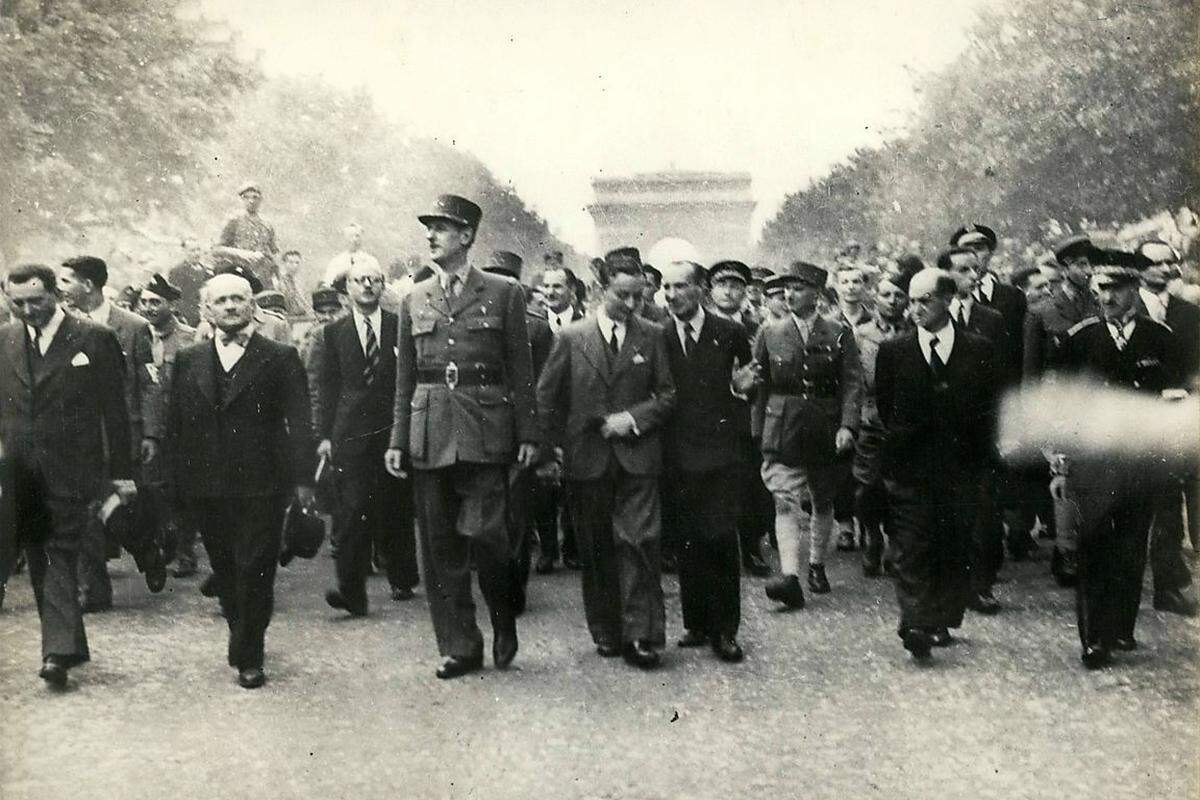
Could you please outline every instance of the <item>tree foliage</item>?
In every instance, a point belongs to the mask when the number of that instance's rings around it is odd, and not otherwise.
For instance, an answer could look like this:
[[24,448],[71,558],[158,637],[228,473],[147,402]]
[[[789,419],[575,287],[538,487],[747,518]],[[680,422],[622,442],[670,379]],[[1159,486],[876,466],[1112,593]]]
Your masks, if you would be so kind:
[[983,11],[970,33],[968,48],[946,68],[919,81],[921,101],[905,137],[876,149],[858,151],[828,175],[786,199],[778,215],[763,228],[763,252],[780,255],[798,248],[831,249],[851,238],[871,242],[897,236],[915,237],[932,250],[944,244],[948,234],[963,221],[987,222],[1008,237],[1030,242],[1043,235],[1051,219],[1072,224],[1083,218],[1110,223],[1147,217],[1161,210],[1197,205],[1197,148],[1200,143],[1200,61],[1197,50],[1198,12],[1191,0],[1165,0],[1046,3],[1039,0],[1018,0]]
[[195,157],[197,145],[211,138],[229,117],[231,98],[254,83],[258,70],[236,58],[233,43],[202,20],[180,15],[180,0],[2,0],[0,10],[0,164],[0,254],[10,260],[31,236],[77,240],[91,228],[129,227],[147,215],[183,200],[188,183],[205,170]]

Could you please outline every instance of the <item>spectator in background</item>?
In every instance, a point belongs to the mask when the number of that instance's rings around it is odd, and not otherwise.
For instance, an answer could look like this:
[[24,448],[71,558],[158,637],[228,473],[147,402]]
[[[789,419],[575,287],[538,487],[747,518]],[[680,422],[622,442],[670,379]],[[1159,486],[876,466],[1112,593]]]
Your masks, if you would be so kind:
[[323,283],[336,288],[339,284],[344,285],[345,277],[352,266],[364,264],[369,268],[382,273],[382,269],[377,259],[362,249],[364,229],[361,225],[355,222],[350,222],[343,230],[346,246],[346,250],[331,259],[325,271],[323,278]]
[[168,282],[178,288],[181,294],[175,308],[184,318],[188,325],[195,327],[201,320],[201,289],[212,273],[212,269],[204,260],[205,252],[198,240],[192,237],[182,239],[181,246],[184,253],[184,259],[172,268],[167,275]]
[[1050,295],[1050,277],[1048,271],[1038,266],[1031,266],[1018,269],[1012,273],[1012,284],[1025,293],[1027,305],[1044,302]]
[[307,315],[310,310],[301,287],[303,281],[302,272],[302,256],[299,251],[293,249],[285,252],[281,259],[281,267],[278,273],[274,275],[269,285],[274,289],[281,293],[285,301],[283,313],[297,316]]
[[259,184],[247,181],[240,189],[238,194],[244,205],[244,213],[230,219],[222,229],[217,247],[214,252],[243,261],[261,283],[269,281],[276,273],[275,257],[278,252],[274,228],[259,215],[263,196]]

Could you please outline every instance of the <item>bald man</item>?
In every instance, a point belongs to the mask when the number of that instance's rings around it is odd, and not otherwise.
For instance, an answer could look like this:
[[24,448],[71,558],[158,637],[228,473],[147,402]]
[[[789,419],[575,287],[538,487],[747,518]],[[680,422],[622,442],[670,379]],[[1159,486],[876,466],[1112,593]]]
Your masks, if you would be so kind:
[[239,275],[223,274],[210,279],[204,287],[216,337],[178,352],[167,421],[167,453],[176,499],[186,507],[199,528],[212,567],[214,586],[229,627],[228,664],[238,670],[238,684],[247,689],[263,685],[263,651],[265,632],[272,614],[274,577],[280,551],[282,518],[292,493],[304,504],[311,504],[315,446],[312,440],[311,411],[306,374],[296,348],[270,340],[256,330],[254,297],[250,282]]

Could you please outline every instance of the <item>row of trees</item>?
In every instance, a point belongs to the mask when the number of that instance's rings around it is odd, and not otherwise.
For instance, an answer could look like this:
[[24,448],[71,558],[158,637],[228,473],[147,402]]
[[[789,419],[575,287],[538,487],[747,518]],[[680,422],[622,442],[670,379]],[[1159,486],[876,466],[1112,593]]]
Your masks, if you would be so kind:
[[538,258],[545,249],[566,249],[511,189],[499,181],[474,157],[431,140],[416,137],[375,109],[366,94],[336,90],[315,80],[265,79],[257,64],[240,56],[235,34],[197,14],[186,0],[0,0],[0,164],[0,267],[22,258],[50,259],[83,250],[106,256],[126,281],[145,270],[169,268],[185,235],[211,243],[225,218],[239,209],[236,186],[248,177],[261,181],[265,195],[264,216],[275,224],[280,245],[307,254],[314,279],[325,259],[342,248],[341,229],[352,220],[366,227],[368,247],[383,260],[426,252],[414,214],[437,193],[451,190],[473,197],[484,209],[486,225],[478,248],[507,248]]
[[970,32],[970,45],[949,67],[919,80],[920,103],[905,135],[876,148],[861,148],[825,176],[786,198],[778,214],[765,225],[760,245],[768,259],[784,260],[799,250],[825,255],[852,239],[868,243],[913,237],[930,251],[944,245],[947,234],[964,221],[983,221],[1020,243],[1037,241],[1055,230],[1077,229],[1084,217],[1104,228],[1183,206],[1199,208],[1200,60],[1197,44],[1200,16],[1192,0],[1159,0],[1046,3],[1041,0],[1015,0],[984,10]]

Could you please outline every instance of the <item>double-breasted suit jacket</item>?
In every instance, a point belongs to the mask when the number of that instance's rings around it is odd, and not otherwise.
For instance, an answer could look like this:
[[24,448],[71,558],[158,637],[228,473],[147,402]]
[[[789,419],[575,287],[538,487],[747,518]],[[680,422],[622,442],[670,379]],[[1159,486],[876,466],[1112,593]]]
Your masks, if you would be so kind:
[[753,356],[763,369],[764,383],[758,391],[754,427],[756,435],[760,435],[763,455],[786,465],[810,467],[832,464],[836,459],[835,436],[840,426],[857,432],[861,419],[862,370],[854,335],[843,323],[816,315],[807,341],[803,340],[792,315],[764,323],[754,344]]
[[[564,447],[564,475],[568,480],[585,481],[602,477],[614,457],[629,475],[652,476],[661,473],[663,460],[661,428],[675,404],[675,390],[660,326],[632,314],[626,321],[625,340],[618,356],[611,356],[595,319],[589,317],[566,326],[556,339],[538,384],[538,405],[547,443]],[[601,433],[601,422],[607,415],[626,410],[633,416],[638,433],[632,437],[605,439]]]
[[532,359],[527,331],[524,295],[520,285],[510,278],[486,273],[471,267],[458,296],[448,296],[436,275],[416,284],[400,305],[395,399],[390,446],[408,452],[416,469],[439,469],[460,462],[506,464],[514,461],[517,444],[538,442]]

